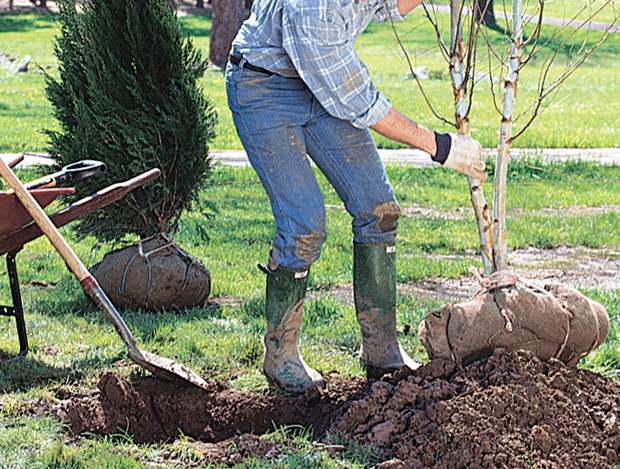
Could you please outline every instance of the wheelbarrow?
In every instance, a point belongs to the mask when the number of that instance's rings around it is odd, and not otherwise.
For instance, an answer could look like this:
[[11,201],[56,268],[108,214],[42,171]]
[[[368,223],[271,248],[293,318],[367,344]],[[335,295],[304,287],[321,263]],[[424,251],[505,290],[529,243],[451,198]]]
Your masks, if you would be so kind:
[[[29,346],[16,259],[17,255],[23,248],[25,244],[42,236],[42,232],[13,192],[0,192],[0,256],[6,255],[7,272],[13,305],[0,305],[0,316],[15,318],[19,345],[18,359],[27,356]],[[159,170],[152,170],[125,182],[111,186],[74,203],[50,217],[56,226],[60,227],[94,212],[120,200],[130,192],[157,178],[159,174]],[[67,187],[49,187],[62,182],[75,182],[84,177],[74,178],[55,178],[51,175],[26,185],[26,187],[36,187],[29,191],[41,207],[45,208],[61,196],[75,194],[75,188]],[[14,167],[24,159],[21,155],[5,160],[9,167]],[[93,177],[104,170],[101,166],[97,166],[98,171],[88,173],[82,171],[82,175]],[[65,171],[64,174],[71,174]]]
[[[140,349],[127,325],[105,293],[59,232],[59,227],[119,200],[132,190],[159,176],[162,172],[158,169],[153,169],[123,183],[113,185],[73,204],[50,218],[43,210],[42,204],[50,203],[65,192],[53,188],[58,182],[75,180],[98,173],[97,166],[102,167],[101,163],[87,161],[65,168],[49,177],[40,179],[30,184],[31,187],[45,188],[31,191],[17,177],[10,167],[20,162],[18,158],[7,162],[0,160],[0,174],[8,184],[12,191],[4,193],[0,199],[4,199],[5,208],[0,211],[1,219],[5,219],[4,225],[5,233],[0,236],[0,255],[6,253],[14,260],[8,264],[14,275],[13,315],[17,321],[20,340],[20,356],[25,356],[28,350],[27,336],[15,262],[15,256],[26,243],[44,234],[64,260],[68,268],[80,282],[82,288],[99,308],[109,322],[110,321],[125,344],[129,356],[135,363],[157,375],[168,379],[185,381],[203,389],[208,389],[208,383],[190,369],[172,360]],[[24,226],[24,218],[29,222],[29,215],[35,221]],[[21,206],[15,204],[16,198]]]
[[92,275],[87,270],[58,231],[59,227],[120,200],[131,191],[158,177],[161,170],[153,169],[123,183],[115,184],[76,202],[50,217],[42,209],[61,196],[75,192],[74,188],[54,188],[60,182],[72,182],[98,173],[103,167],[97,162],[84,162],[65,168],[60,172],[25,186],[16,176],[10,168],[20,162],[19,157],[8,161],[0,160],[0,174],[13,190],[0,194],[0,255],[6,254],[13,303],[13,307],[3,307],[4,315],[15,317],[20,345],[19,357],[24,357],[28,351],[28,342],[15,259],[16,255],[26,243],[45,235],[65,261],[69,269],[75,274],[85,291],[113,325],[127,347],[129,356],[134,362],[154,373],[169,379],[181,379],[204,389],[208,386],[204,380],[185,366],[163,357],[141,350],[137,345],[132,334],[122,318]]

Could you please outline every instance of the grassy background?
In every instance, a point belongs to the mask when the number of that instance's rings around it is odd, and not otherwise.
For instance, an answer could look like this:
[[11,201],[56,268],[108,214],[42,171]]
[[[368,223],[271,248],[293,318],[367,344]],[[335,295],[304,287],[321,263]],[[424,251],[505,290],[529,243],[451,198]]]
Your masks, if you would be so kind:
[[[32,417],[31,403],[93,388],[101,374],[110,370],[126,375],[141,372],[133,367],[112,328],[84,297],[78,285],[44,239],[29,244],[18,257],[32,353],[23,363],[0,362],[0,467],[88,468],[92,467],[127,468],[161,464],[164,456],[168,466],[195,464],[200,460],[190,441],[184,438],[163,445],[136,445],[128,434],[70,439],[62,425],[53,419]],[[218,168],[197,209],[184,215],[176,239],[210,268],[214,278],[213,296],[223,305],[154,315],[128,310],[124,316],[144,348],[183,361],[207,377],[227,380],[239,388],[265,392],[267,383],[259,371],[262,352],[264,280],[254,265],[265,260],[274,230],[268,202],[254,173],[249,169]],[[533,161],[512,164],[509,207],[524,210],[510,218],[511,247],[584,246],[620,250],[620,215],[615,211],[578,217],[537,213],[541,208],[596,207],[620,204],[620,168],[571,163],[549,166]],[[310,277],[311,298],[308,302],[300,344],[308,363],[324,373],[335,371],[346,377],[362,374],[356,356],[360,339],[353,308],[328,292],[331,285],[351,283],[350,221],[337,197],[322,176],[318,175],[328,205],[328,241]],[[620,100],[611,98],[619,87],[620,36],[616,35],[569,83],[519,145],[532,147],[577,146],[588,147],[617,146],[620,129]],[[401,218],[397,281],[402,283],[432,278],[458,278],[468,274],[478,244],[473,219]],[[0,152],[46,149],[41,130],[55,126],[44,94],[42,74],[11,75],[0,70]],[[407,70],[388,25],[373,25],[359,41],[360,54],[370,67],[378,87],[411,116],[428,125],[437,127],[412,81],[406,80]],[[440,169],[424,170],[390,167],[388,173],[403,208],[418,206],[437,209],[470,208],[464,178]],[[19,57],[29,53],[37,64],[51,73],[57,72],[51,44],[56,28],[51,15],[0,16],[0,51]],[[277,429],[265,438],[286,443],[291,448],[280,462],[248,461],[243,467],[366,467],[376,460],[372,448],[351,447],[338,458],[314,447],[309,432],[292,429]],[[451,91],[445,65],[436,52],[432,34],[419,11],[397,27],[409,50],[416,56],[416,65],[427,65],[435,78],[424,83],[430,95],[443,114],[451,113]],[[593,290],[586,293],[605,304],[613,321],[608,341],[581,363],[583,367],[617,378],[620,373],[620,291]],[[442,303],[413,296],[405,292],[398,296],[400,341],[419,360],[427,359],[414,334],[404,332],[408,324],[414,332],[421,317]],[[221,120],[214,149],[240,148],[225,102],[223,75],[212,70],[203,77],[203,86],[220,111]],[[481,97],[472,118],[475,135],[487,146],[495,146],[498,123],[489,100]],[[70,226],[62,229],[82,259],[94,264],[110,246],[97,246],[94,239],[76,240]],[[183,17],[180,22],[206,52],[211,21],[204,17]],[[0,360],[17,351],[13,321],[0,318]],[[562,16],[576,9],[580,1],[549,2],[549,15]],[[530,98],[537,75],[535,70],[524,74],[520,90],[521,103]],[[8,282],[4,265],[0,261],[0,303],[9,303]],[[378,138],[380,146],[392,146],[386,140]],[[586,37],[582,34],[573,41],[575,46]],[[34,177],[32,173],[20,173],[26,179]]]
[[[31,418],[28,408],[30,402],[93,387],[101,374],[109,369],[125,375],[136,372],[111,327],[84,297],[79,286],[44,239],[33,242],[18,256],[32,350],[27,360],[19,364],[0,362],[0,460],[8,467],[90,467],[103,461],[109,467],[140,467],[172,452],[186,465],[197,457],[185,439],[163,445],[136,445],[126,433],[106,438],[84,438],[67,445],[62,426],[52,419]],[[204,376],[227,380],[237,387],[263,392],[268,386],[259,371],[262,355],[264,280],[254,265],[265,260],[274,229],[266,196],[251,169],[218,168],[209,188],[201,194],[201,206],[183,216],[177,240],[210,268],[214,279],[213,295],[223,306],[149,315],[135,310],[123,314],[144,348],[186,362]],[[620,168],[581,164],[543,166],[537,162],[524,162],[512,165],[509,206],[524,211],[510,218],[511,246],[519,247],[588,246],[620,250],[620,216],[617,212],[581,217],[536,214],[534,210],[551,207],[620,205]],[[360,338],[353,308],[328,292],[331,285],[351,283],[350,218],[344,214],[335,193],[318,173],[327,200],[329,237],[321,259],[314,265],[310,280],[311,298],[307,305],[300,345],[308,363],[324,373],[335,371],[346,377],[363,373],[356,358]],[[451,278],[466,276],[471,265],[481,266],[473,257],[477,243],[473,221],[402,217],[397,275],[400,283],[436,277]],[[391,167],[387,170],[403,208],[418,206],[433,208],[469,207],[464,179],[440,168],[429,170]],[[372,448],[351,448],[344,456],[333,458],[313,447],[310,436],[280,429],[266,438],[283,440],[292,445],[289,456],[276,467],[361,467],[373,461]],[[595,290],[587,292],[607,307],[613,321],[608,342],[585,359],[581,366],[616,378],[620,372],[620,292]],[[405,292],[398,297],[400,341],[419,360],[427,359],[414,333],[403,333],[407,324],[414,332],[421,317],[442,303],[438,300],[421,299]],[[92,238],[77,242],[70,227],[62,229],[80,256],[90,264],[98,260],[108,247],[96,247]],[[0,323],[0,353],[9,355],[17,350],[13,322],[4,319]],[[0,264],[0,303],[9,302],[7,276]],[[447,253],[456,255],[448,260],[437,255]],[[265,467],[266,462],[256,461],[256,467]],[[27,180],[32,174],[20,174]]]
[[[528,133],[516,142],[519,147],[616,147],[620,138],[620,100],[613,98],[620,84],[620,35],[616,34],[569,80]],[[46,141],[41,129],[55,127],[50,107],[45,97],[43,75],[38,72],[15,75],[0,69],[0,152],[45,151]],[[372,24],[358,42],[359,53],[370,69],[377,87],[389,97],[397,108],[429,127],[446,130],[432,115],[425,104],[415,83],[407,78],[409,71],[389,24]],[[415,66],[427,66],[433,78],[424,82],[425,89],[439,112],[448,118],[452,113],[452,95],[447,66],[439,54],[432,30],[420,9],[414,12],[402,23],[396,25]],[[0,15],[0,51],[19,58],[27,54],[32,56],[34,63],[53,75],[58,72],[53,52],[53,40],[56,30],[53,17],[46,15]],[[223,73],[213,70],[206,73],[202,81],[205,91],[213,100],[220,114],[220,121],[213,149],[241,149],[226,103]],[[474,134],[486,147],[495,147],[498,137],[499,117],[493,107],[488,83],[481,80],[471,120]],[[518,113],[527,108],[533,99],[541,64],[560,45],[557,39],[550,42],[540,55],[522,74],[519,91]],[[211,23],[209,17],[180,17],[182,25],[202,50],[207,51]],[[560,73],[565,62],[584,41],[594,42],[600,34],[582,32],[572,38],[568,48],[560,54],[560,60],[553,73]],[[386,148],[396,147],[394,143],[377,136],[378,146]],[[545,26],[542,37],[550,38],[558,28]],[[550,9],[560,15],[560,2],[550,2]],[[502,41],[502,36],[493,31],[490,36],[495,43]],[[438,15],[443,26],[447,25],[448,15]],[[570,1],[565,3],[574,10],[579,2]],[[500,82],[495,87],[499,93]]]
[[[615,22],[618,16],[618,7],[612,4],[607,0],[545,0],[544,10],[545,16],[567,20],[580,20],[585,21],[593,17],[592,21],[598,22],[611,23]],[[500,23],[506,24],[506,18],[511,21],[509,16],[512,12],[512,2],[507,0],[495,0],[494,5],[496,17]],[[522,2],[525,14],[536,15],[539,11],[539,2],[535,0],[526,0]],[[426,2],[427,6],[438,5],[448,5],[450,0],[431,0]]]

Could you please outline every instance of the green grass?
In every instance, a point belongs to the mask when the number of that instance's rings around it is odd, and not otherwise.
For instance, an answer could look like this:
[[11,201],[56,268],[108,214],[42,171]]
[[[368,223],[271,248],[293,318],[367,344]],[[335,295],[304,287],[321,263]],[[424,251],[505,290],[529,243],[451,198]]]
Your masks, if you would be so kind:
[[[42,238],[28,245],[18,257],[32,353],[23,363],[0,363],[0,467],[87,468],[93,467],[128,468],[158,464],[166,453],[168,467],[199,463],[191,442],[183,438],[163,445],[138,445],[126,434],[68,441],[65,429],[53,418],[34,418],[30,413],[31,402],[93,388],[102,372],[110,370],[126,375],[135,371],[113,329],[86,299],[60,259]],[[268,387],[260,371],[264,280],[254,265],[265,261],[273,234],[273,222],[266,196],[251,169],[218,168],[194,211],[184,215],[176,239],[208,266],[214,278],[213,297],[234,297],[232,305],[152,315],[133,310],[123,315],[145,348],[182,361],[206,376],[230,381],[234,387],[260,391]],[[583,164],[543,165],[534,160],[511,165],[508,207],[523,209],[523,213],[510,217],[510,246],[518,247],[584,246],[620,250],[620,215],[616,212],[578,217],[536,213],[538,209],[620,205],[620,168]],[[300,346],[309,364],[324,372],[335,371],[346,377],[363,373],[356,359],[360,333],[353,308],[329,294],[329,285],[351,283],[350,221],[333,190],[319,174],[328,209],[328,241],[310,276],[312,298],[307,304]],[[569,83],[518,145],[533,147],[575,146],[582,147],[617,146],[620,129],[620,101],[612,98],[618,86],[620,36],[615,35]],[[402,217],[399,234],[398,281],[402,283],[436,277],[457,278],[468,275],[478,244],[472,217],[456,220]],[[0,152],[45,150],[44,128],[54,128],[51,109],[44,96],[44,79],[39,72],[15,76],[0,70]],[[411,116],[432,127],[437,126],[412,82],[404,80],[407,70],[388,25],[374,25],[360,38],[358,50],[371,69],[377,86]],[[465,179],[442,169],[424,170],[392,167],[387,170],[403,209],[413,205],[438,209],[470,208]],[[281,427],[265,437],[289,447],[278,462],[246,461],[242,467],[367,467],[378,461],[372,448],[350,446],[342,456],[333,457],[313,446],[310,434]],[[0,16],[0,51],[19,57],[29,53],[37,64],[52,73],[58,73],[51,45],[56,29],[52,16]],[[418,11],[398,27],[409,51],[416,53],[416,65],[427,65],[437,78],[424,82],[429,94],[443,114],[450,115],[451,90],[445,68],[434,48],[433,35]],[[620,371],[620,290],[587,292],[607,307],[613,322],[607,342],[583,361],[582,367],[618,378]],[[225,102],[223,74],[210,70],[201,82],[221,113],[214,149],[240,148]],[[422,317],[442,302],[401,294],[399,298],[399,331],[414,330]],[[495,146],[498,120],[488,99],[477,100],[472,121],[475,135],[487,146]],[[77,240],[70,226],[62,230],[81,258],[93,264],[109,246],[97,247],[94,239]],[[202,49],[208,50],[209,19],[187,16],[180,21]],[[12,321],[0,318],[0,358],[16,353],[16,338]],[[402,345],[420,361],[427,358],[414,333],[400,333]],[[562,16],[576,10],[579,1],[548,2],[549,16]],[[530,98],[537,74],[535,70],[524,73],[520,91],[521,103]],[[9,303],[6,270],[0,261],[0,303]],[[37,287],[34,281],[47,281],[52,288]],[[377,138],[380,147],[394,146],[383,138]],[[442,254],[457,254],[451,259],[436,256]],[[491,186],[484,185],[489,200]]]
[[[516,144],[522,147],[617,147],[620,139],[620,100],[612,99],[618,86],[620,46],[620,35],[614,35],[565,85],[561,94],[555,96],[533,127]],[[46,139],[41,130],[55,128],[52,111],[45,97],[43,75],[38,72],[16,75],[0,70],[0,152],[41,151],[46,149]],[[432,128],[443,129],[428,110],[414,82],[406,79],[408,68],[395,40],[389,24],[373,24],[358,42],[358,51],[370,69],[377,87],[393,101],[394,105],[413,118]],[[53,52],[52,39],[56,32],[53,16],[29,15],[2,15],[0,19],[0,51],[20,58],[27,54],[33,56],[33,62],[53,75],[58,72]],[[421,11],[416,11],[397,27],[416,65],[428,66],[434,78],[424,82],[427,93],[441,114],[447,117],[452,115],[452,94],[446,65],[439,54],[432,31]],[[213,100],[221,116],[213,149],[241,149],[226,103],[224,80],[222,72],[208,71],[201,81],[205,91]],[[496,146],[499,118],[493,107],[487,84],[480,83],[481,93],[476,99],[472,116],[473,133],[487,147]],[[542,60],[558,48],[558,41],[551,41],[536,61],[523,72],[520,85],[518,111],[522,111],[533,98]],[[181,23],[200,48],[207,52],[211,22],[207,17],[182,17]],[[571,40],[570,49],[561,54],[562,59],[554,71],[557,75],[562,69],[563,60],[574,52],[586,38],[586,33],[579,33]],[[394,143],[377,136],[378,145],[385,148],[396,147]],[[557,28],[545,26],[542,37],[549,38]],[[491,37],[496,44],[502,37],[492,32]],[[599,33],[590,33],[588,40],[593,43]],[[447,15],[440,15],[441,23],[447,25]],[[560,1],[549,4],[560,8]]]
[[[162,445],[137,445],[129,435],[82,439],[67,445],[63,428],[53,419],[32,418],[28,410],[31,402],[93,388],[100,375],[109,370],[126,375],[134,371],[114,330],[85,298],[78,285],[44,239],[30,243],[18,257],[31,344],[31,354],[23,363],[0,363],[0,461],[12,467],[141,467],[167,454],[177,455],[168,464],[191,464],[197,457],[190,442],[183,439]],[[201,207],[183,216],[177,240],[210,268],[214,279],[214,297],[234,297],[238,302],[217,308],[197,308],[178,313],[151,315],[132,310],[123,315],[145,349],[183,361],[205,376],[230,381],[234,387],[264,392],[268,385],[259,370],[262,352],[264,280],[254,265],[265,260],[274,231],[269,206],[258,179],[250,169],[217,169],[208,188],[201,195]],[[549,207],[620,205],[620,168],[583,164],[544,165],[533,161],[512,164],[509,205],[526,211],[510,220],[511,246],[551,247],[570,245],[620,249],[620,216],[616,213],[578,217],[536,215],[534,210]],[[307,304],[300,346],[309,364],[324,372],[336,371],[344,377],[363,374],[356,357],[359,344],[359,331],[353,308],[329,293],[329,285],[351,283],[350,219],[339,207],[328,209],[328,239],[321,259],[314,265],[310,280],[312,299]],[[400,282],[436,277],[453,278],[468,275],[469,266],[480,264],[468,256],[446,260],[436,254],[474,254],[477,245],[474,225],[471,219],[447,221],[435,218],[419,219],[404,217],[401,222],[398,269]],[[403,208],[414,205],[437,208],[469,207],[466,185],[461,176],[439,169],[425,170],[391,167],[387,170]],[[313,446],[308,435],[280,429],[265,437],[286,443],[289,448],[280,462],[249,461],[242,467],[366,467],[376,460],[371,448],[351,447],[341,456],[333,457]],[[613,321],[608,341],[584,360],[583,367],[616,377],[620,370],[620,290],[587,292],[607,307]],[[442,304],[439,300],[426,300],[404,293],[398,297],[400,341],[419,361],[427,358],[414,333],[404,334],[405,329],[416,330],[421,317]],[[94,239],[76,240],[70,226],[62,230],[81,257],[90,264],[100,258],[105,246],[94,252]],[[13,323],[3,318],[0,323],[0,355],[16,353],[16,342]],[[339,201],[322,176],[318,175],[328,205],[339,205]],[[0,266],[0,303],[9,302],[6,273]],[[216,215],[205,219],[206,201],[215,206]],[[43,279],[54,287],[45,289],[31,283]],[[50,347],[57,347],[58,354],[49,355]],[[199,240],[206,229],[208,241]],[[22,172],[25,180],[33,174]]]
[[[607,0],[588,0],[584,1],[576,0],[545,0],[544,12],[546,16],[560,19],[569,20],[575,19],[583,21],[590,20],[596,22],[611,23],[615,23],[617,19],[619,10],[617,6],[615,6]],[[495,0],[494,5],[496,17],[500,23],[506,24],[506,17],[511,25],[512,2],[505,0]],[[536,15],[539,11],[539,1],[526,0],[522,3],[525,14]],[[433,4],[442,5],[448,5],[450,0],[433,0],[426,2],[429,6]]]

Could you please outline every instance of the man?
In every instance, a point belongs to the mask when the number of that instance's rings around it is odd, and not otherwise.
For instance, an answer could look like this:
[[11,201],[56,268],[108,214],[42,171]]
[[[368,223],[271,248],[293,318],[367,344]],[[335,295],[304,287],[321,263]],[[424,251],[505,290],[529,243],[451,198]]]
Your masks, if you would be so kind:
[[355,307],[363,338],[361,357],[369,377],[376,377],[404,366],[417,366],[398,345],[396,329],[395,239],[400,210],[368,128],[393,140],[428,152],[434,161],[479,179],[485,178],[480,144],[467,137],[435,133],[417,124],[394,109],[388,99],[376,90],[365,67],[354,50],[354,42],[371,21],[399,20],[420,4],[422,0],[255,0],[250,18],[244,23],[233,44],[226,76],[228,99],[237,131],[252,164],[269,196],[276,225],[276,233],[267,268],[266,306],[267,328],[265,339],[264,373],[273,385],[291,392],[300,392],[323,384],[320,374],[309,367],[300,356],[297,346],[309,268],[318,258],[326,235],[323,199],[306,155],[310,156],[336,190],[353,219]]

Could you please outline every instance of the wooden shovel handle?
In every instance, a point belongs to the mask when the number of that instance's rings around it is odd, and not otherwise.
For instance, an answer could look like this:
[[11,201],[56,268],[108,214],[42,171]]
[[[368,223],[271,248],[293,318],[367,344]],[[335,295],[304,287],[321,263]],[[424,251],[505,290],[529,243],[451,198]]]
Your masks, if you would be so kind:
[[90,274],[86,268],[40,206],[4,160],[0,158],[0,174],[11,188],[26,210],[32,217],[36,223],[65,261],[67,265],[81,283],[91,277]]

